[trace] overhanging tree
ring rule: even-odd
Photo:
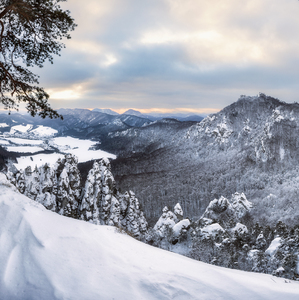
[[[45,92],[43,88],[38,86],[38,76],[29,70],[28,67],[37,66],[41,68],[46,60],[53,62],[53,55],[59,55],[61,49],[65,47],[61,40],[64,38],[70,39],[69,31],[73,31],[76,25],[68,10],[64,10],[60,7],[59,2],[64,2],[67,0],[1,0],[0,3],[0,98],[4,108],[9,110],[17,109],[18,103],[25,102],[27,111],[33,116],[38,115],[43,118],[48,117],[53,118],[62,117],[54,110],[50,106],[48,102],[49,95]]]

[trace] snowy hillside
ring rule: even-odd
[[[86,299],[160,299],[266,299],[285,299],[290,300],[299,298],[299,283],[266,275],[230,270],[205,264],[143,244],[126,235],[117,233],[113,227],[100,226],[64,217],[47,210],[37,203],[13,190],[13,186],[7,182],[4,175],[0,175],[0,299],[5,300],[24,299],[37,300],[58,299]]]
[[[235,192],[244,192],[253,205],[252,213],[254,220],[264,224],[274,225],[280,220],[291,226],[298,224],[299,220],[298,189],[299,175],[298,163],[299,159],[299,103],[288,104],[266,95],[261,94],[253,97],[242,97],[234,103],[215,114],[208,116],[201,122],[185,128],[173,130],[173,126],[164,130],[161,123],[159,128],[152,124],[144,128],[129,130],[126,137],[124,131],[120,133],[116,132],[110,135],[113,145],[126,141],[126,149],[134,150],[135,154],[114,152],[119,158],[112,162],[112,169],[121,189],[132,189],[141,200],[141,204],[147,213],[148,220],[151,225],[156,221],[165,205],[172,207],[179,201],[185,213],[190,218],[200,218],[210,201],[221,196],[227,198]],[[147,144],[143,149],[140,144]],[[150,189],[149,184],[156,187]]]
[[[72,154],[77,156],[79,162],[85,162],[85,161],[103,158],[108,158],[116,159],[115,155],[99,149],[96,149],[98,143],[94,141],[83,139],[74,138],[69,136],[63,137],[55,137],[36,139],[19,138],[2,136],[0,143],[7,151],[20,153],[21,156],[16,159],[18,162],[14,164],[17,169],[24,169],[30,165],[33,169],[35,166],[39,167],[45,164],[53,165],[58,159],[63,157],[63,155],[68,153]],[[49,155],[49,149],[51,153]]]

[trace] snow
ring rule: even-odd
[[[9,125],[5,123],[0,123],[0,128],[9,127]]]
[[[173,226],[173,233],[175,237],[178,237],[181,233],[182,231],[187,229],[190,225],[190,223],[189,219],[186,219],[182,220]]]
[[[33,126],[34,125],[27,124],[26,126],[20,125],[18,125],[11,127],[10,134],[13,134],[17,132],[21,132],[24,133],[29,131]]]
[[[116,156],[107,152],[100,150],[93,150],[92,148],[97,144],[95,141],[85,140],[69,137],[65,137],[51,138],[47,140],[48,144],[42,140],[35,140],[19,138],[11,138],[11,137],[4,140],[0,140],[0,145],[8,145],[10,141],[21,146],[7,146],[8,151],[23,153],[33,153],[45,150],[46,149],[52,149],[51,147],[57,148],[61,153],[44,154],[40,154],[29,156],[24,156],[17,159],[17,163],[13,165],[18,169],[23,169],[30,165],[32,168],[39,167],[46,163],[50,165],[54,165],[58,158],[62,158],[64,156],[62,153],[66,154],[70,153],[78,157],[78,162],[83,162],[95,159],[108,158],[116,159]],[[37,147],[38,144],[42,147]],[[31,146],[24,146],[26,145],[33,145]]]
[[[231,198],[232,204],[232,206],[235,211],[236,214],[239,219],[241,218],[248,212],[252,209],[253,205],[250,201],[248,201],[244,193],[239,194],[241,193],[236,192],[236,193],[232,195],[232,200]]]
[[[35,140],[19,138],[6,138],[6,140],[11,142],[11,143],[23,145],[40,145],[44,143],[42,140]]]
[[[156,223],[153,229],[162,237],[165,237],[169,228],[174,228],[172,227],[176,224],[177,218],[174,213],[169,210],[167,206],[165,206],[162,211],[163,212],[161,216]]]
[[[53,138],[50,142],[50,144],[55,146],[59,148],[61,150],[71,149],[75,149],[81,144],[84,142],[84,145],[89,148],[92,146],[93,146],[97,143],[89,140],[80,140],[80,139],[67,136],[68,137],[59,137]]]
[[[40,147],[28,146],[8,146],[7,145],[6,150],[10,152],[27,153],[34,153],[42,151],[44,151],[44,149]]]
[[[254,249],[247,252],[249,253],[247,254],[250,259],[251,257],[251,259],[255,257],[260,251],[261,250]]]
[[[32,130],[31,133],[37,136],[44,137],[54,136],[54,135],[58,133],[58,131],[50,127],[45,126],[41,125],[39,125],[36,129]]]
[[[24,156],[17,158],[17,164],[14,164],[16,168],[20,170],[24,170],[27,166],[31,166],[32,169],[34,169],[36,165],[38,168],[46,163],[50,166],[52,166],[56,163],[59,158],[63,158],[64,156],[63,154],[55,153],[52,154],[40,154],[29,156]]]
[[[0,140],[0,145],[6,145],[10,144],[8,141],[4,140]]]
[[[5,267],[0,269],[0,298],[4,300],[9,299],[116,299],[246,299],[299,299],[299,284],[295,282],[286,284],[284,280],[266,275],[249,273],[226,269],[205,264],[159,249],[143,244],[125,235],[116,233],[112,227],[98,226],[72,219],[63,217],[46,210],[36,203],[22,195],[15,193],[7,186],[1,186],[0,193],[0,264]],[[7,185],[1,176],[2,182]]]
[[[243,224],[239,223],[237,223],[234,228],[231,229],[232,232],[236,232],[240,234],[243,234],[248,232],[248,231],[247,227]]]
[[[201,231],[203,235],[207,237],[212,236],[216,236],[216,234],[221,233],[225,232],[224,231],[224,229],[217,223],[213,223],[215,224],[208,225],[202,228]]]
[[[38,125],[37,128],[33,129],[33,125],[27,124],[26,126],[22,125],[18,125],[11,127],[9,134],[9,135],[13,135],[16,133],[20,134],[21,133],[26,136],[45,137],[51,137],[58,133],[58,131],[50,127],[45,126],[41,125]]]
[[[92,150],[91,148],[95,146],[98,142],[87,140],[81,140],[76,138],[70,137],[58,137],[49,141],[49,145],[56,147],[62,152],[65,153],[70,153],[78,157],[78,162],[84,162],[89,160],[105,158],[111,158],[115,160],[116,156],[107,152],[100,150]]]
[[[176,215],[181,217],[182,219],[183,217],[183,211],[181,207],[180,203],[177,203],[174,207],[174,212]]]
[[[115,119],[112,124],[119,126],[122,126],[123,124],[123,122],[119,119]]]
[[[274,239],[269,246],[265,252],[265,254],[270,255],[268,256],[273,256],[276,252],[281,244],[281,237],[278,237]]]
[[[245,272],[218,267],[195,261],[183,256],[146,245],[124,234],[116,232],[113,227],[99,226],[86,222],[64,217],[47,210],[37,203],[14,191],[12,186],[6,181],[4,174],[0,175],[0,300],[32,299],[47,300],[62,299],[83,300],[104,299],[141,299],[145,300],[150,299],[199,299],[203,300],[218,299],[266,299],[277,300],[283,299],[294,300],[299,298],[299,282],[291,281],[262,274]]]

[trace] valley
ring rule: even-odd
[[[67,111],[66,121],[53,122],[53,127],[49,127],[37,120],[33,123],[27,123],[18,115],[12,116],[10,125],[0,117],[2,132],[0,139],[3,161],[7,160],[2,171],[18,191],[52,211],[64,216],[86,221],[98,225],[112,225],[118,230],[148,244],[212,264],[229,268],[269,274],[294,280],[298,279],[298,229],[299,209],[296,183],[299,178],[296,162],[299,157],[296,145],[299,122],[299,104],[286,104],[265,94],[253,97],[242,97],[236,102],[216,114],[207,116],[202,122],[180,120],[167,118],[153,121],[139,115],[124,116],[116,121],[114,116],[104,116],[103,112],[77,111]],[[106,122],[96,125],[94,121],[104,117]],[[73,134],[68,136],[71,127]],[[130,126],[124,120],[130,120]]]
[[[164,205],[173,206],[179,201],[188,218],[199,218],[210,201],[221,196],[229,197],[236,192],[244,192],[254,205],[252,213],[255,219],[262,224],[274,224],[280,220],[292,226],[299,222],[298,190],[299,172],[297,166],[299,158],[298,144],[299,118],[299,104],[288,104],[263,94],[258,96],[250,97],[244,96],[218,113],[209,116],[199,123],[195,121],[182,121],[166,118],[152,121],[147,116],[137,115],[110,115],[100,112],[84,110],[60,110],[64,114],[64,120],[46,120],[13,114],[11,118],[6,115],[1,115],[0,119],[2,135],[1,141],[2,147],[17,156],[20,166],[42,164],[46,160],[55,161],[65,153],[71,153],[78,156],[83,178],[87,175],[89,160],[102,157],[111,157],[111,167],[117,183],[117,188],[121,190],[134,190],[143,208],[148,221],[152,226],[156,222]],[[16,131],[17,126],[23,126],[21,131]],[[15,138],[25,138],[22,143]],[[45,133],[47,138],[38,138]],[[20,150],[27,153],[20,154]]]

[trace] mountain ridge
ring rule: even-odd
[[[223,196],[227,197],[236,192],[245,192],[255,205],[253,212],[256,219],[262,222],[275,222],[281,220],[294,225],[299,219],[299,202],[296,190],[296,185],[299,180],[299,173],[296,167],[299,160],[298,141],[299,133],[299,105],[285,103],[274,98],[261,94],[253,97],[242,97],[237,101],[215,114],[211,114],[199,123],[194,124],[170,137],[165,137],[163,144],[156,145],[155,152],[140,154],[137,160],[129,156],[123,159],[119,158],[112,162],[112,168],[121,188],[131,185],[136,193],[143,202],[146,211],[151,211],[153,200],[160,211],[163,207],[159,203],[172,206],[179,200],[187,215],[191,217],[200,216],[210,200]],[[147,187],[147,182],[151,182],[158,193]],[[128,140],[128,147],[133,143]],[[153,217],[159,217],[153,212]],[[129,169],[124,165],[131,165]]]

